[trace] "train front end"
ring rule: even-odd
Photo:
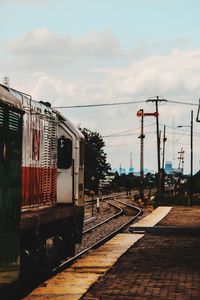
[[[50,107],[48,103],[34,101],[30,96],[10,88],[0,85],[0,300],[3,290],[12,285],[17,286],[23,275],[43,264],[47,264],[51,261],[74,255],[76,244],[81,242],[82,236],[84,213],[84,138],[80,131],[68,120]]]
[[[21,183],[22,167],[21,169],[22,161],[22,120],[24,112],[21,104],[19,100],[10,94],[6,87],[0,85],[0,290],[6,286],[16,282],[19,276],[20,268],[20,226],[21,204]]]

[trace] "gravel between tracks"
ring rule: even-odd
[[[84,230],[85,230],[103,221],[112,216],[118,212],[118,209],[117,209],[110,205],[105,201],[101,201],[103,202],[100,202],[100,206],[99,213],[97,211],[97,207],[95,202],[93,212],[93,217],[95,217],[95,219],[91,222],[84,224]],[[92,205],[90,204],[85,207],[85,211],[88,215],[89,212],[91,217],[92,216],[91,213],[92,209]]]
[[[134,209],[132,215],[127,216],[125,215],[120,216],[107,222],[99,227],[96,228],[90,232],[83,235],[82,243],[80,245],[76,245],[76,254],[80,253],[80,252],[96,243],[98,241],[103,238],[117,229],[133,217],[135,213]],[[97,218],[92,222],[88,223],[84,225],[84,230],[85,230],[91,227],[96,224],[97,224],[111,216],[117,213],[118,209],[116,209],[110,205],[105,201],[104,201],[100,203],[100,214],[98,214],[96,210],[96,206],[95,204],[94,211],[94,216]],[[132,204],[133,206],[133,201],[129,198],[123,197],[122,199],[121,196],[119,200],[124,202],[125,203]],[[109,202],[111,202],[115,203],[118,207],[124,206],[114,201],[109,200]],[[145,215],[148,213],[146,209],[145,211]],[[91,209],[90,207],[86,209]]]

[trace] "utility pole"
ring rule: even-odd
[[[159,126],[159,118],[158,107],[158,103],[168,102],[167,101],[166,99],[160,99],[157,95],[155,99],[149,99],[145,102],[149,103],[150,102],[155,103],[156,109],[156,114],[157,112],[156,118],[156,122],[157,140],[157,154],[158,172],[158,200],[160,203],[162,196],[162,181],[161,177],[162,175],[160,169],[160,143]]]
[[[194,205],[193,204],[193,110],[191,110],[191,177],[190,192],[190,206]]]
[[[190,126],[178,126],[179,128],[184,127],[190,127],[190,141],[191,157],[191,161],[190,159],[191,164],[190,179],[190,206],[194,205],[193,204],[193,110],[191,110],[191,119]],[[199,116],[199,110],[198,108],[197,118],[197,122],[199,122],[198,118]]]
[[[163,141],[163,151],[162,155],[163,153],[162,158],[162,184],[161,182],[162,186],[162,191],[165,192],[165,172],[164,168],[165,160],[165,144],[167,140],[165,133],[166,133],[166,126],[164,125]]]
[[[162,165],[162,169],[164,170],[165,155],[165,144],[167,140],[166,135],[165,137],[166,129],[166,125],[164,125],[163,141],[163,150]]]

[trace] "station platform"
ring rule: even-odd
[[[90,252],[87,256],[82,258],[65,271],[46,282],[26,297],[27,300],[38,299],[54,299],[61,300],[65,299],[102,300],[116,300],[171,299],[185,300],[192,299],[200,299],[200,236],[199,232],[200,224],[200,207],[159,207],[153,213],[142,219],[138,223],[130,225],[129,233],[120,234],[115,237],[99,248]],[[171,228],[167,232],[166,228]],[[190,231],[185,230],[190,227]],[[157,232],[154,228],[158,228]]]
[[[121,300],[170,299],[184,300],[195,299],[200,299],[200,237],[198,229],[200,226],[200,207],[175,207],[169,208],[169,212],[162,220],[155,224],[156,220],[153,216],[153,214],[142,220],[138,223],[131,226],[135,228],[138,227],[154,226],[163,228],[168,226],[174,229],[168,232],[159,231],[146,234],[133,245],[129,249],[126,253],[120,257],[116,264],[94,285],[90,289],[81,299],[88,300],[96,299],[109,300],[119,299]],[[189,233],[186,232],[180,233],[181,227],[191,229]],[[156,213],[159,217],[159,209],[162,211],[159,207]],[[179,231],[175,230],[179,227]],[[137,233],[132,234],[137,236]]]

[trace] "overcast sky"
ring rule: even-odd
[[[21,90],[32,95],[35,100],[41,100],[50,101],[55,106],[78,105],[134,101],[139,103],[128,105],[93,108],[61,109],[62,113],[74,123],[98,132],[103,136],[106,143],[105,151],[112,166],[118,168],[120,164],[128,169],[130,162],[130,151],[133,155],[133,168],[139,169],[140,146],[138,137],[140,129],[140,119],[136,117],[137,110],[142,109],[146,112],[155,112],[155,106],[149,105],[144,100],[157,96],[173,101],[186,102],[197,105],[188,105],[168,103],[159,106],[160,114],[160,130],[165,124],[167,137],[166,148],[166,160],[172,160],[174,167],[178,167],[178,152],[183,147],[185,151],[185,174],[190,171],[190,127],[178,129],[177,125],[190,126],[190,111],[194,109],[194,172],[198,171],[200,167],[200,123],[195,122],[200,94],[200,41],[199,37],[200,19],[199,15],[200,5],[199,0],[100,0],[0,0],[0,16],[1,20],[0,35],[0,82],[6,74],[10,79],[11,87]],[[145,168],[157,170],[155,117],[145,117]]]

